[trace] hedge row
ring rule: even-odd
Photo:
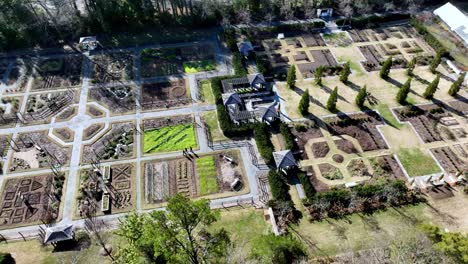
[[[309,199],[313,199],[313,198],[316,194],[317,193],[314,187],[311,183],[305,172],[299,172],[297,175],[298,178],[304,190],[304,192],[307,198]]]
[[[385,14],[387,15],[382,15],[380,16],[374,15],[363,17],[359,17],[348,19],[339,19],[335,21],[338,26],[342,26],[347,25],[351,26],[354,28],[371,28],[380,26],[380,24],[395,21],[408,19],[412,18],[410,14]]]
[[[296,145],[294,140],[294,136],[291,132],[287,124],[283,123],[281,123],[280,126],[280,132],[282,135],[285,141],[286,149],[292,150],[296,148]]]
[[[257,147],[261,156],[262,156],[265,161],[266,164],[270,165],[274,163],[273,157],[274,147],[271,140],[271,135],[270,133],[267,125],[263,123],[259,123],[254,126],[254,138],[257,144]]]
[[[233,55],[232,60],[232,66],[236,75],[239,76],[245,76],[247,75],[247,71],[245,67],[244,66],[244,60],[240,53],[239,52],[235,52]]]
[[[268,177],[270,188],[271,193],[274,200],[283,201],[290,201],[291,199],[289,192],[289,187],[280,173],[272,169],[269,173]]]
[[[245,137],[251,135],[253,127],[253,124],[249,124],[237,125],[232,122],[228,113],[223,104],[222,97],[222,80],[227,79],[234,78],[237,76],[224,76],[220,77],[215,77],[211,79],[211,85],[217,107],[217,114],[220,127],[226,137]]]
[[[415,18],[411,18],[411,24],[414,26],[418,33],[422,35],[425,41],[432,47],[440,54],[444,56],[448,55],[448,52],[442,44],[428,31],[426,27]]]

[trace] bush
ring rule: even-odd
[[[291,199],[289,192],[289,187],[286,183],[285,180],[282,175],[278,172],[272,169],[269,173],[268,177],[270,188],[271,193],[274,200],[283,201],[290,201]]]
[[[289,128],[287,124],[283,123],[281,123],[280,126],[280,131],[284,139],[286,147],[286,149],[288,149],[292,150],[296,148],[295,140],[294,139],[294,135],[291,133]]]
[[[274,147],[271,141],[271,135],[266,124],[260,123],[261,124],[256,124],[254,127],[254,137],[257,144],[257,147],[261,156],[262,156],[266,163],[270,165],[274,163],[273,157]]]
[[[305,172],[299,172],[297,175],[298,178],[304,190],[304,192],[307,198],[309,199],[313,199],[313,198],[317,192],[316,191],[314,187],[311,183]]]
[[[306,91],[303,93],[299,102],[298,109],[300,113],[304,116],[308,113],[308,109],[310,105],[310,98],[309,91],[307,88]]]
[[[337,110],[336,105],[338,97],[338,87],[335,87],[330,96],[327,102],[326,107],[330,112],[335,112]]]
[[[411,24],[414,26],[418,33],[422,35],[425,41],[439,53],[443,56],[445,56],[449,54],[448,52],[442,44],[426,29],[426,27],[415,18],[411,18]]]
[[[14,264],[15,262],[15,261],[10,253],[8,253],[0,252],[0,264]]]
[[[233,54],[232,63],[232,65],[236,75],[239,76],[243,76],[247,75],[247,71],[244,66],[244,63],[243,58],[238,52]]]
[[[268,234],[255,239],[252,243],[251,257],[260,263],[297,263],[294,261],[306,256],[306,251],[302,243],[291,235],[285,236],[276,236],[273,234]]]

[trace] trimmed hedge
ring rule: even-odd
[[[283,201],[290,201],[291,199],[289,192],[289,187],[286,183],[285,180],[282,175],[278,172],[272,169],[269,173],[268,177],[270,188],[270,190],[274,200]]]
[[[271,140],[271,135],[270,133],[267,125],[262,123],[261,123],[254,125],[254,138],[257,144],[257,147],[261,156],[262,156],[265,161],[266,164],[270,165],[274,163],[273,155],[274,149],[274,147]]]
[[[380,24],[395,21],[408,19],[412,18],[410,14],[402,14],[396,13],[398,14],[388,14],[380,16],[374,15],[363,17],[359,17],[348,19],[339,19],[335,21],[338,26],[350,25],[354,28],[371,28],[380,26]]]
[[[442,57],[445,56],[449,55],[449,53],[441,43],[426,29],[426,27],[415,18],[413,17],[411,20],[411,25],[414,26],[418,33],[421,34],[426,42],[437,51],[437,53],[441,55]]]
[[[317,193],[315,189],[311,183],[305,172],[299,172],[297,175],[298,178],[304,190],[304,192],[307,198],[309,199],[313,199],[313,198],[316,194]]]
[[[286,149],[292,150],[296,148],[296,145],[294,139],[294,135],[291,133],[289,128],[287,124],[283,123],[281,123],[280,126],[280,132],[282,135],[284,139],[286,147]]]
[[[233,55],[232,60],[232,65],[236,75],[239,76],[245,76],[247,75],[247,71],[245,67],[244,66],[244,60],[242,56],[241,56],[239,52],[235,52]]]

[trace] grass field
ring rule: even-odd
[[[214,104],[215,103],[215,99],[211,88],[211,82],[208,80],[204,80],[200,82],[201,93],[203,94],[203,101],[206,103],[210,104]]]
[[[187,73],[195,73],[207,71],[211,71],[216,69],[216,65],[215,65],[214,61],[210,60],[203,60],[199,61],[195,61],[185,62],[183,64],[184,72]]]
[[[240,248],[244,256],[248,256],[252,246],[251,242],[262,236],[271,233],[271,226],[263,219],[263,210],[259,210],[251,208],[232,208],[234,209],[224,210],[221,211],[221,218],[210,227],[211,230],[217,230],[224,228],[229,234],[233,244]]]
[[[402,148],[404,149],[400,149],[397,155],[400,161],[407,172],[411,177],[420,176],[437,173],[440,172],[440,168],[439,168],[434,160],[430,155],[423,153],[420,149],[416,148],[412,148],[408,149]]]
[[[219,192],[218,191],[218,182],[216,168],[215,164],[215,160],[213,156],[206,156],[208,157],[197,158],[196,162],[200,185],[200,194],[205,195]]]
[[[224,135],[221,130],[218,123],[217,113],[214,109],[213,111],[209,111],[202,113],[202,117],[208,127],[213,141],[227,140],[228,138],[224,136]]]
[[[144,153],[149,153],[166,152],[177,151],[192,147],[192,148],[196,148],[197,146],[196,136],[194,126],[191,124],[180,124],[182,125],[170,126],[162,127],[162,128],[145,131],[144,136]]]
[[[388,105],[383,104],[379,104],[376,108],[381,115],[388,124],[396,128],[401,128],[403,125],[395,118],[390,109],[388,106]]]

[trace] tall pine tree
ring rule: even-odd
[[[366,85],[364,85],[363,88],[360,89],[355,99],[355,101],[356,105],[360,107],[361,109],[363,106],[367,96]]]
[[[287,75],[287,87],[291,89],[295,87],[296,79],[296,70],[295,65],[292,65],[289,69]]]
[[[403,104],[406,102],[406,99],[410,91],[411,81],[412,81],[412,77],[409,77],[407,81],[401,86],[397,94],[396,99],[398,103]]]
[[[316,84],[321,86],[322,84],[322,77],[324,68],[321,66],[319,66],[315,71],[314,73],[315,81]]]
[[[307,88],[306,90],[302,95],[299,104],[298,109],[300,113],[304,116],[308,113],[308,109],[310,104],[309,94],[309,90]]]
[[[416,65],[416,59],[418,58],[414,57],[413,57],[411,61],[409,63],[407,67],[407,68],[406,72],[407,76],[412,76],[413,74],[414,69]]]
[[[426,99],[432,99],[437,89],[439,83],[440,77],[440,75],[437,75],[435,79],[430,83],[423,94],[423,97]]]
[[[336,107],[338,96],[338,87],[335,87],[331,94],[330,95],[329,99],[328,99],[326,107],[329,111],[334,112],[338,109]]]
[[[392,57],[390,56],[383,64],[380,73],[380,77],[384,79],[387,78],[390,72],[390,70],[392,66]]]
[[[348,62],[344,64],[343,68],[340,73],[340,81],[344,83],[346,83],[348,82],[348,78],[351,72],[350,67],[350,63]]]
[[[436,55],[432,61],[430,65],[430,70],[432,73],[436,73],[436,70],[439,64],[441,63],[442,53],[440,50]]]
[[[457,79],[451,86],[448,92],[448,94],[452,96],[456,96],[460,90],[461,88],[466,75],[466,71],[465,73],[461,74]]]

